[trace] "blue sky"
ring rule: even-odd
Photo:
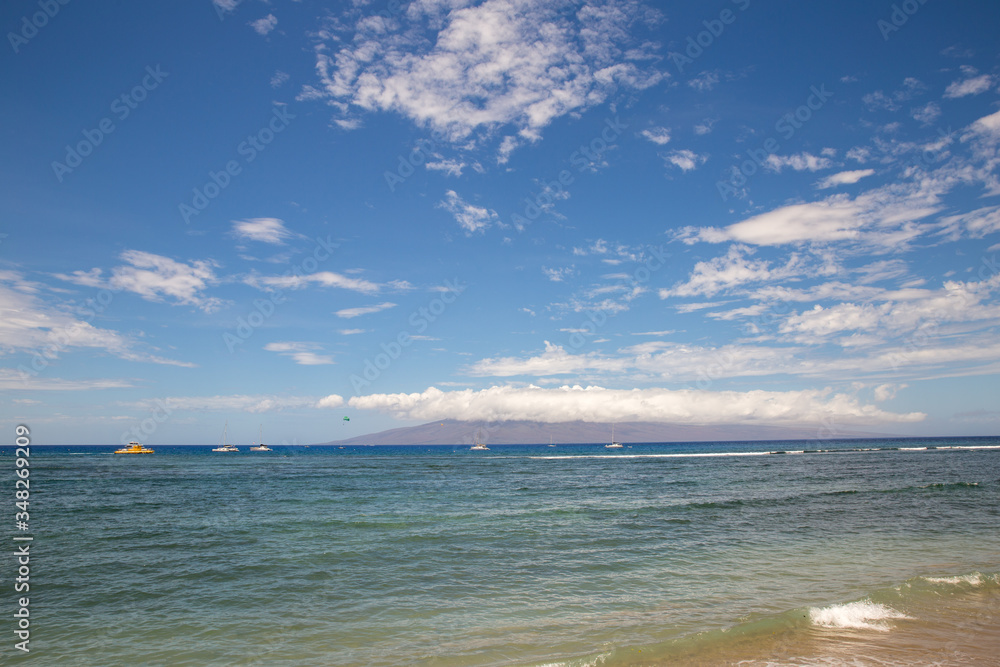
[[[263,423],[266,441],[307,444],[440,419],[814,425],[819,436],[860,430],[900,434],[996,434],[1000,252],[1000,6],[992,2],[769,3],[758,0],[683,3],[418,0],[409,3],[212,0],[104,5],[38,0],[4,4],[0,252],[0,390],[5,423],[28,423],[39,443],[114,444],[134,437],[151,444],[213,444],[228,419],[231,440],[248,445]]]

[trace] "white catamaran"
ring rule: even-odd
[[[250,447],[250,451],[273,451],[271,447],[266,446],[262,441],[262,426],[261,424],[259,433],[258,444]]]
[[[231,444],[227,444],[227,435],[228,421],[225,422],[224,432],[222,437],[220,446],[212,449],[213,452],[237,452],[240,450],[236,446]]]
[[[605,448],[612,449],[622,448],[623,445],[615,441],[614,436],[614,424],[613,422],[612,431],[612,436],[610,444],[605,445]]]
[[[475,444],[471,447],[470,446],[470,450],[477,451],[489,451],[489,448],[485,444],[480,442],[479,434],[477,431],[475,440],[476,440]]]

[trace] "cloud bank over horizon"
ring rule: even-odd
[[[824,389],[782,392],[757,390],[745,392],[729,391],[646,389],[617,390],[594,386],[565,386],[557,388],[496,386],[476,391],[471,389],[446,391],[431,387],[420,393],[376,394],[352,397],[346,404],[353,408],[386,412],[398,419],[433,421],[439,419],[453,419],[463,421],[499,421],[522,420],[553,423],[577,421],[592,422],[639,421],[709,425],[736,423],[793,425],[810,424],[865,425],[922,421],[927,415],[917,412],[900,414],[885,411],[873,405],[861,403],[857,397]]]

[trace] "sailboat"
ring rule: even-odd
[[[623,445],[615,441],[614,436],[614,424],[613,422],[612,431],[612,436],[610,444],[605,445],[605,448],[612,449],[622,448]]]
[[[262,424],[260,427],[259,435],[258,444],[254,446],[251,446],[250,451],[273,451],[273,449],[263,444],[262,439]]]
[[[240,450],[235,445],[227,444],[227,435],[228,421],[226,421],[222,438],[220,446],[212,449],[213,452],[237,452]]]
[[[479,442],[478,434],[477,432],[476,442],[469,450],[476,451],[489,451],[489,448],[483,443]]]

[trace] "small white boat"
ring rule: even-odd
[[[271,448],[263,444],[262,439],[262,424],[260,428],[259,435],[258,444],[250,447],[250,451],[273,451]]]
[[[224,432],[222,437],[220,446],[212,449],[213,452],[238,452],[239,448],[232,444],[227,444],[227,435],[228,421],[227,421],[224,428]]]
[[[614,425],[613,423],[612,432],[612,436],[610,444],[605,445],[605,448],[612,449],[616,449],[624,447],[622,444],[615,441],[614,436]]]
[[[489,451],[489,448],[484,444],[478,442],[471,447],[470,446],[470,450],[475,451]]]

